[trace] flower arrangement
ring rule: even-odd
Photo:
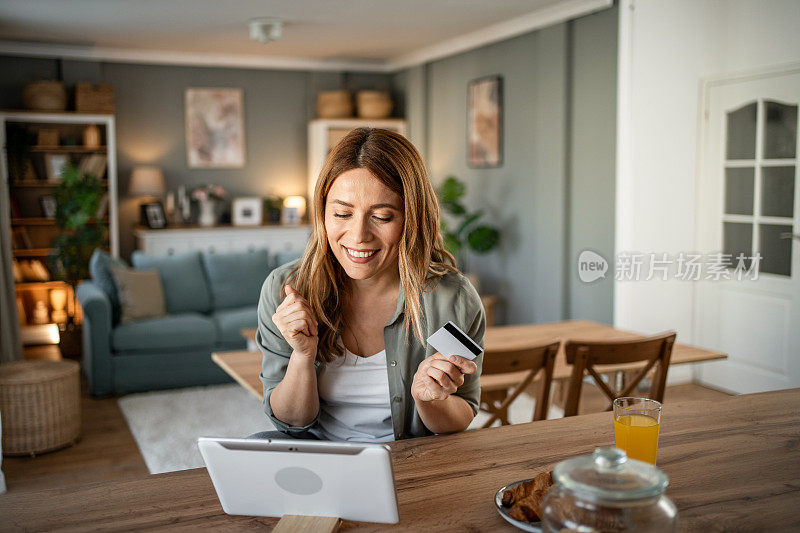
[[[195,188],[191,191],[190,196],[193,200],[198,202],[203,203],[209,200],[222,200],[226,197],[226,192],[222,186],[209,184],[201,186]]]

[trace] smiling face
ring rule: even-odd
[[[350,278],[360,280],[386,275],[396,275],[400,240],[404,225],[403,205],[401,197],[381,182],[368,169],[358,168],[344,172],[334,179],[326,199],[324,220],[328,243],[336,258]]]

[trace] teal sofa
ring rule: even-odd
[[[231,378],[212,361],[210,355],[216,351],[246,349],[246,341],[240,332],[242,328],[255,327],[257,323],[256,311],[261,287],[272,268],[295,258],[297,254],[281,254],[272,258],[266,249],[241,253],[221,254],[196,252],[155,257],[134,251],[132,262],[134,268],[159,270],[164,292],[166,316],[123,324],[119,323],[119,302],[110,269],[111,265],[128,266],[98,250],[90,261],[91,280],[80,283],[76,292],[83,311],[83,354],[82,367],[92,395],[98,396],[140,391],[231,382]]]

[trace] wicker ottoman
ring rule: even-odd
[[[74,443],[79,438],[81,422],[79,364],[73,361],[56,361],[34,360],[0,364],[0,412],[2,416],[2,451],[4,455],[32,455],[62,448]]]

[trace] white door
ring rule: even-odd
[[[697,282],[696,300],[697,344],[718,349],[728,354],[728,361],[701,365],[695,376],[703,383],[738,394],[796,387],[800,386],[800,212],[798,109],[800,101],[800,68],[790,71],[710,83],[705,92],[705,107],[702,170],[698,191],[698,251],[704,254],[723,253],[714,259],[730,263],[723,276]],[[757,277],[736,271],[737,257],[744,258],[743,265],[748,270],[757,254],[761,256]]]

